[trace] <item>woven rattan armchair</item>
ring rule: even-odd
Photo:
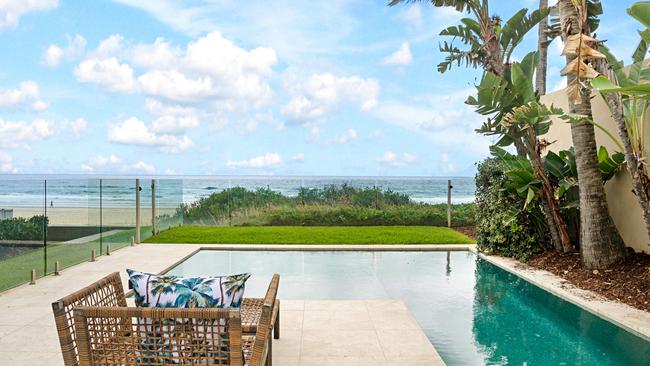
[[[244,354],[242,347],[241,318],[238,309],[198,308],[189,309],[114,307],[76,307],[74,311],[75,322],[77,326],[79,361],[80,366],[125,366],[148,365],[152,366],[178,364],[210,364],[236,366],[242,366]]]
[[[121,282],[119,272],[115,272],[72,294],[52,303],[53,310],[65,366],[80,366],[78,352],[76,328],[72,310],[76,307],[127,307],[125,294]],[[258,329],[258,324],[260,324],[265,301],[266,299],[250,298],[245,298],[242,304],[240,321],[243,334],[257,335]],[[275,339],[279,338],[280,321],[279,314],[280,301],[275,299],[271,311],[270,323],[274,332]],[[276,295],[280,277],[276,274],[268,287],[267,298],[271,289],[275,288]],[[269,349],[271,343],[269,338]]]

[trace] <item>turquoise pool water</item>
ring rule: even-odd
[[[246,296],[262,296],[273,273],[281,273],[280,297],[284,299],[400,299],[404,301],[446,363],[453,365],[650,365],[650,343],[478,258],[469,252],[276,252],[216,251],[206,250],[199,252],[173,269],[169,273],[184,276],[200,276],[244,272],[253,273],[246,290]]]

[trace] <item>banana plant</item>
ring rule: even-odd
[[[616,124],[623,148],[627,169],[630,174],[635,194],[642,211],[647,233],[650,238],[650,175],[648,171],[646,151],[647,145],[645,135],[647,113],[650,106],[650,68],[644,61],[650,47],[650,2],[642,2],[632,5],[627,12],[647,28],[639,32],[640,40],[632,58],[633,62],[627,71],[623,62],[617,59],[609,49],[604,45],[600,47],[600,52],[604,54],[610,69],[602,70],[604,74],[597,77],[591,82],[592,87],[599,92],[607,102]]]

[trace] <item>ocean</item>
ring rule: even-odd
[[[475,187],[473,177],[304,177],[256,176],[227,177],[223,176],[166,176],[157,178],[157,206],[162,207],[177,207],[181,202],[189,203],[231,187],[243,187],[249,189],[266,188],[290,196],[295,196],[301,187],[320,188],[329,185],[338,185],[346,184],[356,187],[378,187],[409,195],[414,201],[425,203],[445,203],[447,199],[447,180],[452,179],[452,203],[465,203],[474,201]],[[98,207],[100,191],[100,177],[78,176],[67,176],[5,175],[0,177],[0,208],[53,206],[58,207]],[[133,207],[135,203],[135,177],[108,177],[101,180],[102,207]],[[149,205],[151,200],[151,178],[141,179],[143,208]]]

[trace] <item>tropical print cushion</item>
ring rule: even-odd
[[[137,307],[184,308],[236,308],[240,307],[244,293],[246,280],[250,277],[249,273],[226,276],[212,277],[190,277],[186,278],[168,275],[158,275],[126,269],[135,294],[135,302]]]

